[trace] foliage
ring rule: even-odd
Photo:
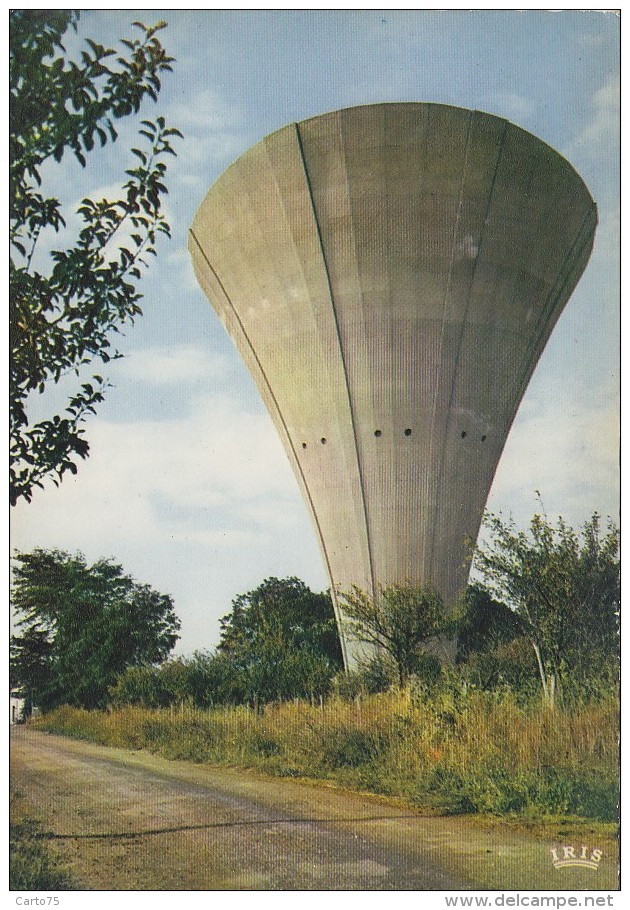
[[[327,593],[314,593],[300,580],[294,577],[279,579],[271,577],[265,580],[255,589],[243,595],[239,595],[233,602],[231,612],[221,619],[221,638],[218,650],[230,655],[246,648],[253,647],[266,640],[277,640],[288,646],[306,648],[322,654],[335,662],[341,662],[341,649],[331,599]]]
[[[553,705],[555,689],[562,683],[575,683],[596,674],[602,662],[608,662],[618,651],[618,626],[620,603],[619,530],[609,521],[606,531],[602,530],[600,517],[596,512],[577,533],[561,519],[554,526],[545,516],[535,515],[530,522],[529,534],[518,530],[513,523],[495,515],[486,516],[486,525],[491,533],[490,543],[477,549],[474,562],[490,591],[515,611],[536,658],[541,685],[547,702]]]
[[[166,662],[158,668],[143,667],[128,670],[120,676],[110,693],[114,704],[140,704],[150,708],[186,702],[199,707],[226,704],[262,704],[270,701],[321,695],[330,689],[333,676],[341,668],[341,653],[331,601],[327,594],[315,594],[296,578],[281,579],[266,579],[257,589],[235,599],[232,613],[222,619],[222,639],[215,653],[196,652],[192,658]]]
[[[125,170],[126,179],[119,199],[82,199],[76,215],[82,224],[72,246],[45,254],[41,250],[66,224],[60,200],[42,191],[42,182],[54,175],[54,164],[70,153],[85,167],[87,154],[117,139],[116,120],[137,114],[145,97],[157,100],[162,72],[170,71],[173,58],[167,56],[156,34],[166,23],[150,27],[134,22],[140,37],[122,41],[123,49],[118,53],[87,38],[79,63],[67,58],[62,39],[69,28],[76,29],[79,13],[61,10],[13,10],[10,14],[10,466],[10,497],[13,505],[22,497],[30,502],[35,487],[42,487],[46,477],[58,483],[66,472],[77,473],[76,456],[86,458],[89,448],[81,424],[102,400],[106,384],[98,373],[84,383],[80,377],[63,413],[33,422],[27,412],[27,401],[34,391],[41,395],[64,376],[74,372],[79,378],[83,367],[97,358],[104,363],[120,355],[111,347],[111,335],[141,313],[136,284],[154,251],[157,234],[169,235],[169,226],[161,211],[161,197],[166,193],[164,156],[173,154],[172,138],[181,134],[158,117],[154,123],[143,119],[139,132],[145,148],[131,148],[136,163]]]
[[[368,659],[359,662],[356,668],[338,673],[333,682],[333,691],[340,697],[346,699],[356,698],[368,694],[374,694],[387,691],[398,683],[398,673],[395,663],[387,653],[378,652]]]
[[[333,681],[333,691],[341,698],[347,699],[387,692],[394,688],[400,687],[400,680],[397,666],[389,654],[379,651],[368,659],[359,661],[355,669],[338,674]],[[427,653],[418,653],[414,660],[413,674],[407,678],[407,688],[420,688],[430,692],[442,680],[444,670],[438,657]]]
[[[34,703],[45,709],[64,703],[89,707],[103,706],[107,701],[107,690],[114,682],[117,674],[129,667],[163,660],[175,645],[180,624],[174,612],[171,596],[160,594],[147,585],[138,583],[111,560],[102,559],[89,567],[81,554],[71,555],[62,551],[38,549],[29,554],[19,553],[15,558],[12,604],[19,618],[18,626],[24,630],[23,635],[12,637],[12,675],[29,692]]]
[[[359,641],[374,646],[389,655],[395,664],[399,683],[402,687],[417,666],[422,646],[447,630],[449,624],[445,616],[444,604],[439,595],[431,589],[400,585],[381,588],[374,598],[354,586],[351,592],[342,594],[344,617],[353,636]]]
[[[150,708],[166,707],[177,701],[177,694],[172,686],[167,685],[169,681],[164,671],[168,664],[163,664],[159,667],[146,665],[129,667],[117,677],[115,684],[110,688],[109,695],[112,705],[139,705]]]
[[[214,669],[219,671],[218,700],[239,702],[266,701],[306,696],[328,691],[333,674],[342,667],[341,648],[331,600],[329,594],[313,592],[298,578],[279,579],[270,577],[255,589],[234,599],[231,613],[221,619],[221,639],[215,657]]]
[[[515,812],[533,817],[553,813],[565,813],[614,822],[617,817],[619,700],[608,696],[593,704],[548,711],[537,696],[520,704],[508,690],[483,692],[444,678],[429,694],[397,689],[375,695],[341,699],[336,695],[317,702],[306,700],[247,707],[224,707],[201,710],[185,704],[166,711],[132,707],[99,712],[62,708],[34,721],[36,727],[118,746],[148,749],[166,757],[258,768],[282,776],[303,776],[331,779],[340,784],[385,793],[450,812]]]
[[[460,678],[481,689],[488,690],[507,687],[520,696],[528,697],[537,684],[537,669],[534,653],[524,634],[521,619],[515,611],[493,597],[480,583],[469,584],[463,599],[462,610],[457,623],[458,633],[456,664]]]
[[[496,644],[493,648],[471,652],[464,663],[460,664],[458,668],[461,677],[476,687],[485,690],[506,689],[512,692],[517,698],[528,697],[540,690],[539,674],[534,652],[526,637],[520,636],[510,641]]]
[[[129,669],[120,675],[109,693],[114,704],[134,704],[155,708],[185,702],[198,707],[208,707],[213,705],[262,704],[269,701],[321,695],[330,689],[332,677],[341,667],[341,652],[331,600],[327,594],[316,594],[297,578],[278,579],[270,577],[254,590],[235,598],[231,613],[221,619],[221,640],[215,653],[196,652],[192,658],[167,661],[159,667],[138,667]]]
[[[230,681],[231,662],[216,655],[197,651],[192,658],[179,658],[165,661],[159,666],[142,666],[130,667],[120,674],[110,690],[110,698],[113,705],[139,705],[149,708],[165,707],[187,703],[200,707],[205,707],[232,700],[233,693]]]
[[[25,698],[24,716],[28,717],[32,713],[34,695],[49,690],[52,680],[53,643],[49,631],[36,625],[26,627],[21,637],[11,637],[10,684],[12,688],[20,688]]]
[[[186,703],[199,707],[207,707],[215,705],[260,704],[270,701],[319,695],[329,690],[334,669],[327,658],[306,649],[280,648],[264,641],[256,653],[248,651],[233,655],[221,653],[196,653],[192,658],[166,662],[159,667],[133,667],[120,674],[110,692],[111,702],[116,705],[130,704],[154,708]]]
[[[503,603],[494,599],[488,591],[478,584],[469,584],[463,599],[463,609],[457,625],[458,638],[456,662],[461,663],[474,653],[486,653],[512,641],[522,634],[522,625],[518,614]]]

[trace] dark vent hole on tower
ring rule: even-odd
[[[461,434],[461,439],[466,438],[467,434],[467,432],[466,431],[462,431]]]
[[[487,436],[486,435],[482,435],[481,440],[483,442],[485,442],[487,438]]]
[[[321,440],[320,439],[322,445],[325,445],[327,441],[325,437],[322,437]]]
[[[412,432],[412,431],[410,428],[406,428],[404,431],[404,435],[407,437],[411,436]]]
[[[378,438],[382,436],[382,431],[378,429],[374,431],[374,436]]]
[[[302,448],[305,449],[307,448],[307,443],[305,442],[302,443]]]

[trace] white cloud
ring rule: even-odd
[[[575,414],[555,407],[541,408],[538,403],[529,402],[513,426],[499,466],[488,502],[490,511],[512,512],[519,523],[526,523],[537,507],[534,494],[538,489],[549,516],[561,514],[572,524],[580,526],[595,510],[616,517],[619,507],[619,411],[614,401],[604,410],[588,408]]]
[[[608,80],[604,85],[594,92],[591,102],[591,116],[581,130],[572,141],[565,153],[568,158],[579,155],[586,155],[593,159],[598,159],[603,152],[607,158],[612,154],[616,154],[619,142],[620,120],[620,84],[618,76],[615,74],[610,76]]]
[[[204,129],[199,129],[195,133],[187,132],[177,156],[170,164],[169,170],[183,180],[185,170],[206,166],[210,163],[222,165],[230,161],[244,149],[243,139],[237,130],[225,129],[216,129],[209,125]]]
[[[529,121],[535,111],[535,105],[532,99],[520,94],[513,92],[496,92],[485,97],[483,104],[483,110],[487,112],[500,116],[516,124],[521,126]]]
[[[17,538],[44,539],[44,545],[84,548],[93,540],[103,541],[120,535],[158,542],[170,537],[210,535],[215,543],[231,544],[235,535],[270,534],[276,520],[284,527],[288,516],[299,509],[299,495],[293,475],[272,423],[264,413],[248,413],[228,398],[200,398],[190,416],[171,420],[115,423],[95,419],[90,428],[91,455],[74,478],[65,479],[58,492],[52,489],[35,496],[32,505],[18,509],[14,526]],[[186,530],[186,521],[195,525]]]
[[[162,258],[166,260],[170,271],[175,273],[173,285],[180,290],[191,290],[196,294],[200,293],[200,287],[195,275],[190,254],[185,245],[179,246],[174,245],[167,251],[163,251]]]
[[[213,530],[204,529],[200,530],[182,529],[171,535],[173,540],[184,541],[190,545],[198,545],[208,550],[220,551],[224,552],[235,549],[243,550],[244,548],[257,546],[260,536],[255,530],[239,529]]]
[[[58,490],[51,486],[36,493],[32,504],[21,503],[13,512],[12,547],[22,552],[37,547],[82,551],[90,561],[110,555],[135,577],[174,597],[177,611],[183,621],[182,640],[177,651],[184,653],[209,646],[218,639],[218,618],[226,613],[233,598],[271,576],[297,575],[318,590],[326,586],[325,575],[310,522],[287,459],[273,425],[265,413],[245,408],[235,398],[195,398],[193,413],[173,420],[112,423],[96,418],[89,427],[91,454],[76,476],[65,479]]]
[[[243,411],[232,400],[200,398],[190,418],[103,426],[101,436],[110,450],[108,462],[108,477],[115,476],[117,484],[124,477],[132,476],[134,488],[141,483],[147,496],[160,496],[172,507],[241,507],[250,497],[279,496],[291,485],[292,476],[271,421],[263,414],[254,414]],[[115,439],[115,452],[110,441]]]
[[[602,32],[597,33],[589,32],[583,32],[578,35],[578,41],[589,49],[596,49],[602,47],[606,44],[606,35]]]
[[[191,95],[186,102],[173,102],[169,107],[169,118],[183,131],[188,129],[203,132],[221,132],[240,127],[243,121],[243,115],[239,108],[228,105],[217,91],[206,88]]]
[[[177,102],[169,106],[169,121],[184,133],[184,141],[177,146],[177,156],[169,164],[169,175],[189,189],[201,187],[207,189],[212,178],[212,170],[216,171],[215,177],[249,145],[245,138],[244,117],[240,110],[225,103],[218,93],[207,88],[194,94],[185,102]]]
[[[599,221],[596,232],[594,249],[599,259],[605,261],[608,267],[605,278],[611,287],[610,296],[618,300],[618,276],[620,249],[621,215],[620,206],[618,202],[614,204],[600,206],[598,213]]]
[[[156,386],[166,386],[175,383],[217,379],[222,375],[226,368],[225,358],[215,352],[210,358],[207,352],[192,344],[182,344],[165,348],[161,346],[136,350],[126,355],[118,367],[118,372],[121,377]]]

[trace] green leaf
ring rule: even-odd
[[[73,455],[87,455],[87,444],[77,435],[69,418],[80,421],[103,399],[102,390],[87,385],[70,398],[65,419],[56,414],[34,426],[28,423],[26,403],[30,392],[38,392],[46,402],[46,389],[68,375],[80,378],[81,369],[95,358],[108,362],[109,337],[140,312],[136,284],[141,272],[130,251],[119,244],[116,254],[116,229],[127,218],[136,232],[131,239],[137,254],[153,221],[159,221],[159,194],[165,192],[165,184],[156,185],[163,172],[158,166],[149,174],[149,156],[138,148],[133,153],[141,166],[130,171],[120,199],[93,201],[87,196],[76,209],[82,224],[64,252],[52,250],[42,270],[50,278],[10,263],[11,296],[18,308],[11,358],[15,394],[11,397],[11,502],[31,501],[33,489],[43,488],[46,479],[57,483],[74,462]],[[122,40],[119,54],[88,37],[74,59],[66,54],[61,39],[66,28],[76,28],[76,14],[33,15],[13,10],[11,19],[20,18],[23,26],[19,45],[10,49],[12,123],[17,124],[10,138],[12,185],[17,188],[11,210],[11,245],[15,256],[28,256],[42,230],[66,226],[58,199],[35,191],[49,175],[41,167],[47,159],[59,162],[68,148],[84,168],[97,139],[101,146],[119,137],[112,121],[131,115],[160,90],[160,71],[169,60],[155,34],[163,24],[148,29],[139,23],[145,34],[140,40]],[[161,154],[158,127],[149,119],[139,124],[155,158]],[[110,243],[119,261],[104,262],[103,247]],[[101,61],[113,57],[120,65],[110,71]],[[28,326],[28,345],[24,344],[24,326]],[[41,54],[39,62],[28,54]],[[102,178],[95,172],[95,185]],[[54,59],[43,62],[54,51]]]

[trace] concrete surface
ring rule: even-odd
[[[399,103],[350,108],[288,126],[263,140],[234,163],[212,187],[197,212],[190,235],[190,249],[197,277],[254,377],[283,442],[311,514],[334,592],[349,590],[354,583],[372,594],[378,585],[399,583],[432,584],[452,606],[469,577],[466,540],[476,538],[493,477],[515,413],[548,337],[589,259],[597,218],[595,205],[577,172],[549,146],[505,120],[478,112],[435,104]],[[346,660],[357,653],[345,640]]]

